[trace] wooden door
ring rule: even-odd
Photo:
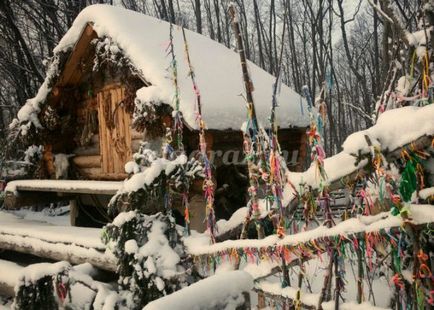
[[[101,164],[102,173],[106,175],[119,175],[120,177],[125,174],[124,166],[126,162],[130,160],[132,156],[131,149],[131,117],[126,111],[123,102],[125,95],[125,88],[121,86],[111,86],[103,89],[97,93],[100,144]]]

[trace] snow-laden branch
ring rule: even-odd
[[[211,245],[202,245],[195,242],[185,242],[189,253],[195,256],[217,255],[223,253],[230,253],[239,249],[253,249],[258,252],[285,247],[296,248],[316,240],[319,246],[318,251],[326,251],[324,247],[326,243],[338,237],[345,242],[372,233],[377,233],[381,230],[395,230],[400,228],[405,222],[400,216],[394,216],[388,212],[384,212],[374,216],[361,216],[357,218],[352,218],[342,222],[331,228],[322,226],[312,230],[292,235],[288,235],[281,240],[277,235],[273,235],[260,240],[255,239],[235,240],[231,240]],[[422,225],[434,222],[434,206],[430,205],[408,205],[412,220],[413,225]]]

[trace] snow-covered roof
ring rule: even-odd
[[[54,50],[54,54],[70,50],[79,39],[87,24],[91,24],[98,37],[109,37],[121,48],[144,79],[152,85],[138,90],[137,96],[142,102],[159,101],[172,104],[174,95],[174,87],[168,71],[170,60],[165,50],[169,42],[169,23],[123,8],[106,5],[94,5],[86,8],[78,16],[71,27]],[[185,30],[191,57],[201,94],[203,107],[202,113],[208,129],[239,129],[246,118],[244,94],[240,63],[238,54],[219,43],[199,34]],[[180,107],[186,122],[192,127],[196,129],[195,98],[184,51],[184,44],[181,28],[175,26],[173,32],[175,52],[177,58],[180,93]],[[300,95],[285,85],[282,85],[278,99],[279,106],[276,114],[279,125],[286,128],[290,126],[303,127],[309,124],[305,101]],[[275,78],[249,61],[248,65],[255,90],[253,94],[259,122],[268,127],[272,93],[272,88]],[[46,80],[35,98],[29,100],[17,116],[21,124],[27,121],[37,122],[34,114],[39,112],[39,102],[44,100],[50,90],[47,82],[50,72],[48,72]]]

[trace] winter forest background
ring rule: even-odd
[[[375,105],[391,78],[391,71],[399,67],[399,61],[406,62],[408,57],[395,42],[399,42],[399,30],[393,28],[390,23],[384,23],[369,3],[376,4],[377,0],[238,0],[234,2],[239,9],[247,57],[273,75],[277,72],[283,22],[288,26],[284,41],[282,72],[283,82],[300,93],[303,85],[308,85],[312,94],[318,94],[324,84],[327,93],[326,100],[328,121],[325,132],[325,148],[328,155],[338,152],[342,143],[349,134],[373,125]],[[48,63],[54,48],[83,8],[94,3],[107,3],[124,7],[179,24],[210,37],[233,49],[235,45],[228,10],[229,0],[57,0],[1,0],[0,5],[0,107],[1,114],[0,129],[0,139],[7,139],[5,133],[9,123],[26,100],[34,96],[44,78],[45,67]],[[382,7],[386,7],[390,3],[394,9],[394,15],[409,32],[415,31],[418,18],[417,13],[422,1],[418,0],[380,0]],[[404,65],[400,70],[406,70]]]

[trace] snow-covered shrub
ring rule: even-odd
[[[135,99],[134,100],[133,127],[140,131],[146,130],[147,136],[152,138],[162,136],[165,130],[164,123],[161,119],[166,116],[171,115],[173,111],[172,107],[166,104],[162,104],[163,100],[161,97],[161,89],[153,85],[143,87],[137,90]]]
[[[95,55],[94,62],[92,70],[96,73],[102,69],[111,69],[109,70],[127,68],[133,71],[137,71],[136,70],[129,59],[122,50],[113,40],[108,37],[102,38],[97,38],[91,41],[95,48]]]
[[[24,162],[25,166],[26,174],[33,177],[38,174],[41,167],[41,166],[43,147],[42,145],[37,146],[35,145],[31,145],[25,150],[24,155]]]
[[[159,213],[148,216],[135,211],[120,213],[105,229],[103,240],[118,258],[119,287],[123,290],[124,306],[130,309],[138,309],[149,302],[179,289],[193,282],[192,271],[192,263],[186,254],[181,235],[176,226],[173,217]]]
[[[138,210],[143,213],[148,214],[164,211],[169,207],[167,199],[171,192],[181,192],[185,190],[194,179],[203,177],[202,167],[198,161],[194,159],[188,160],[186,156],[182,154],[170,160],[165,158],[157,157],[157,153],[149,148],[149,143],[143,143],[138,153],[134,154],[134,161],[127,163],[126,168],[127,172],[133,173],[129,179],[125,181],[123,189],[112,198],[109,205],[109,211],[112,215],[116,215],[122,211]]]
[[[188,188],[193,179],[202,176],[202,168],[199,162],[194,159],[190,160],[183,154],[177,156],[173,151],[169,156],[159,157],[156,151],[151,149],[149,143],[144,142],[137,153],[133,155],[134,160],[126,164],[126,170],[130,175],[129,179],[125,181],[122,189],[112,199],[109,204],[109,211],[113,216],[117,215],[113,222],[104,228],[103,241],[113,252],[118,259],[119,284],[124,305],[130,309],[139,309],[149,302],[181,288],[196,280],[192,276],[192,264],[185,251],[180,232],[170,211],[171,196],[176,192],[181,192]],[[166,143],[162,151],[164,155],[171,146]]]
[[[21,274],[18,278],[18,282],[15,288],[15,298],[11,309],[28,310],[36,309],[57,310],[59,307],[58,301],[65,297],[61,291],[64,286],[57,279],[61,279],[63,274],[66,274],[71,267],[66,261],[53,264],[45,263],[31,265],[23,270]]]

